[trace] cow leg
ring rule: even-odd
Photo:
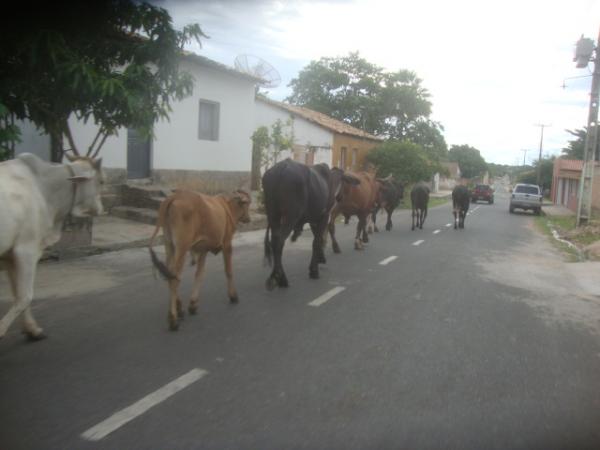
[[[367,232],[368,234],[372,234],[373,232],[378,231],[376,225],[376,215],[379,209],[375,208],[374,208],[372,212],[369,214],[370,220],[367,228]]]
[[[8,270],[9,280],[15,300],[10,309],[0,321],[0,339],[4,336],[13,322],[21,313],[25,312],[23,325],[25,334],[32,340],[39,340],[45,338],[43,331],[37,324],[30,310],[30,305],[33,298],[34,282],[39,253],[33,248],[21,248],[13,250],[13,260],[8,265]]]
[[[175,251],[175,247],[171,239],[171,234],[167,231],[165,233],[165,243],[164,243],[166,258],[166,265],[172,273],[174,266]],[[178,289],[176,291],[177,298],[176,299],[177,311],[177,315],[179,319],[183,319],[184,315],[183,309],[183,305],[179,296]],[[195,259],[193,254],[191,260],[191,265],[195,264]],[[176,274],[178,278],[180,274]]]
[[[371,214],[366,214],[364,218],[364,222],[362,232],[362,240],[365,244],[369,242],[368,232],[368,228],[371,227]]]
[[[365,230],[366,220],[363,214],[359,214],[358,217],[358,221],[355,239],[355,250],[363,250],[363,244],[361,238],[361,234],[366,235]]]
[[[334,210],[331,215],[331,216],[328,227],[329,233],[331,238],[332,248],[333,252],[338,254],[341,253],[341,250],[335,236],[335,222],[339,213],[335,210]]]
[[[387,215],[386,230],[386,231],[390,231],[392,228],[392,221],[391,219],[393,211],[392,209],[388,209],[386,208]]]
[[[419,228],[422,229],[423,229],[423,225],[427,215],[427,209],[422,209],[420,213],[420,217]]]
[[[232,255],[232,248],[231,243],[223,248],[223,257],[226,277],[227,279],[228,296],[231,303],[237,303],[239,300],[236,288],[234,282],[233,278]]]
[[[454,220],[454,229],[457,229],[457,226],[459,219],[456,208],[455,210],[454,208],[453,212]]]
[[[412,210],[412,225],[411,230],[413,230],[414,232],[415,226],[415,220],[416,212],[414,208]]]
[[[327,229],[327,215],[322,221],[322,222],[316,225],[310,224],[311,229],[313,233],[312,255],[309,267],[309,277],[312,279],[319,279],[319,270],[318,263],[326,263],[326,259],[324,253],[324,235],[326,235]]]
[[[179,327],[178,319],[183,317],[183,312],[182,303],[179,297],[179,287],[185,261],[185,257],[188,251],[187,247],[182,247],[179,242],[179,246],[175,249],[175,253],[169,266],[169,271],[177,277],[169,280],[170,300],[168,318],[169,327],[171,331],[176,331]]]
[[[291,227],[284,225],[284,226],[271,228],[271,239],[274,263],[272,272],[266,283],[267,290],[272,290],[275,286],[284,287],[288,287],[289,284],[282,265],[282,254],[285,241],[291,232]]]
[[[205,272],[205,264],[207,252],[202,252],[197,254],[196,259],[196,268],[190,301],[188,306],[188,310],[189,314],[194,315],[196,314],[202,280]]]

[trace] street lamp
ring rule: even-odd
[[[595,149],[597,148],[598,136],[598,108],[600,85],[600,52],[597,46],[594,49],[594,42],[590,39],[582,36],[576,44],[574,60],[577,68],[586,68],[590,61],[594,61],[594,68],[592,76],[592,83],[590,97],[587,132],[584,149],[583,167],[579,189],[576,223],[576,227],[591,219],[592,187],[595,162]],[[592,55],[595,49],[595,59],[592,59]],[[597,43],[600,43],[600,32],[599,34]]]

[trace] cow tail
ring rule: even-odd
[[[265,235],[264,244],[264,263],[265,267],[266,265],[271,266],[272,264],[272,247],[269,236],[270,226],[267,226]]]
[[[149,246],[150,257],[154,267],[153,268],[158,271],[163,278],[167,280],[172,280],[177,278],[167,267],[165,263],[161,261],[155,253],[153,249],[154,241],[161,227],[165,228],[165,233],[167,232],[166,227],[162,224],[165,219],[166,213],[171,202],[169,200],[165,200],[161,205],[159,209],[157,223],[153,234],[150,239]],[[154,274],[156,274],[155,270]]]

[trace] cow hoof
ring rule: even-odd
[[[35,334],[32,332],[24,331],[23,333],[25,336],[27,341],[30,342],[37,342],[43,340],[47,338],[47,335],[41,331],[39,333]]]
[[[321,264],[326,264],[327,262],[325,257],[324,256],[320,256],[318,259],[318,263]]]
[[[273,277],[269,277],[266,282],[266,288],[268,291],[272,291],[277,285],[277,283],[274,279]]]
[[[341,250],[338,244],[337,243],[333,243],[335,244],[332,244],[332,248],[333,252],[337,254],[341,253]]]
[[[360,241],[356,241],[354,246],[355,250],[363,250],[363,246],[361,242]]]
[[[362,241],[364,243],[368,243],[369,241],[368,235],[364,235]]]
[[[169,324],[169,330],[172,331],[178,331],[179,327],[179,322],[175,320],[176,321],[171,321],[170,319]]]
[[[196,315],[197,311],[197,306],[193,305],[195,306],[190,305],[188,308],[188,311],[190,315]]]
[[[386,231],[391,231],[392,227],[391,225],[386,225]]]
[[[320,278],[318,270],[310,270],[309,273],[309,278],[314,279],[318,279]]]
[[[233,296],[231,296],[229,297],[230,301],[230,303],[235,304],[237,304],[239,301],[239,299],[237,295]]]

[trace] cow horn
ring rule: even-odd
[[[74,162],[78,159],[76,155],[70,155],[69,153],[63,152],[63,155],[67,158],[69,162]]]

